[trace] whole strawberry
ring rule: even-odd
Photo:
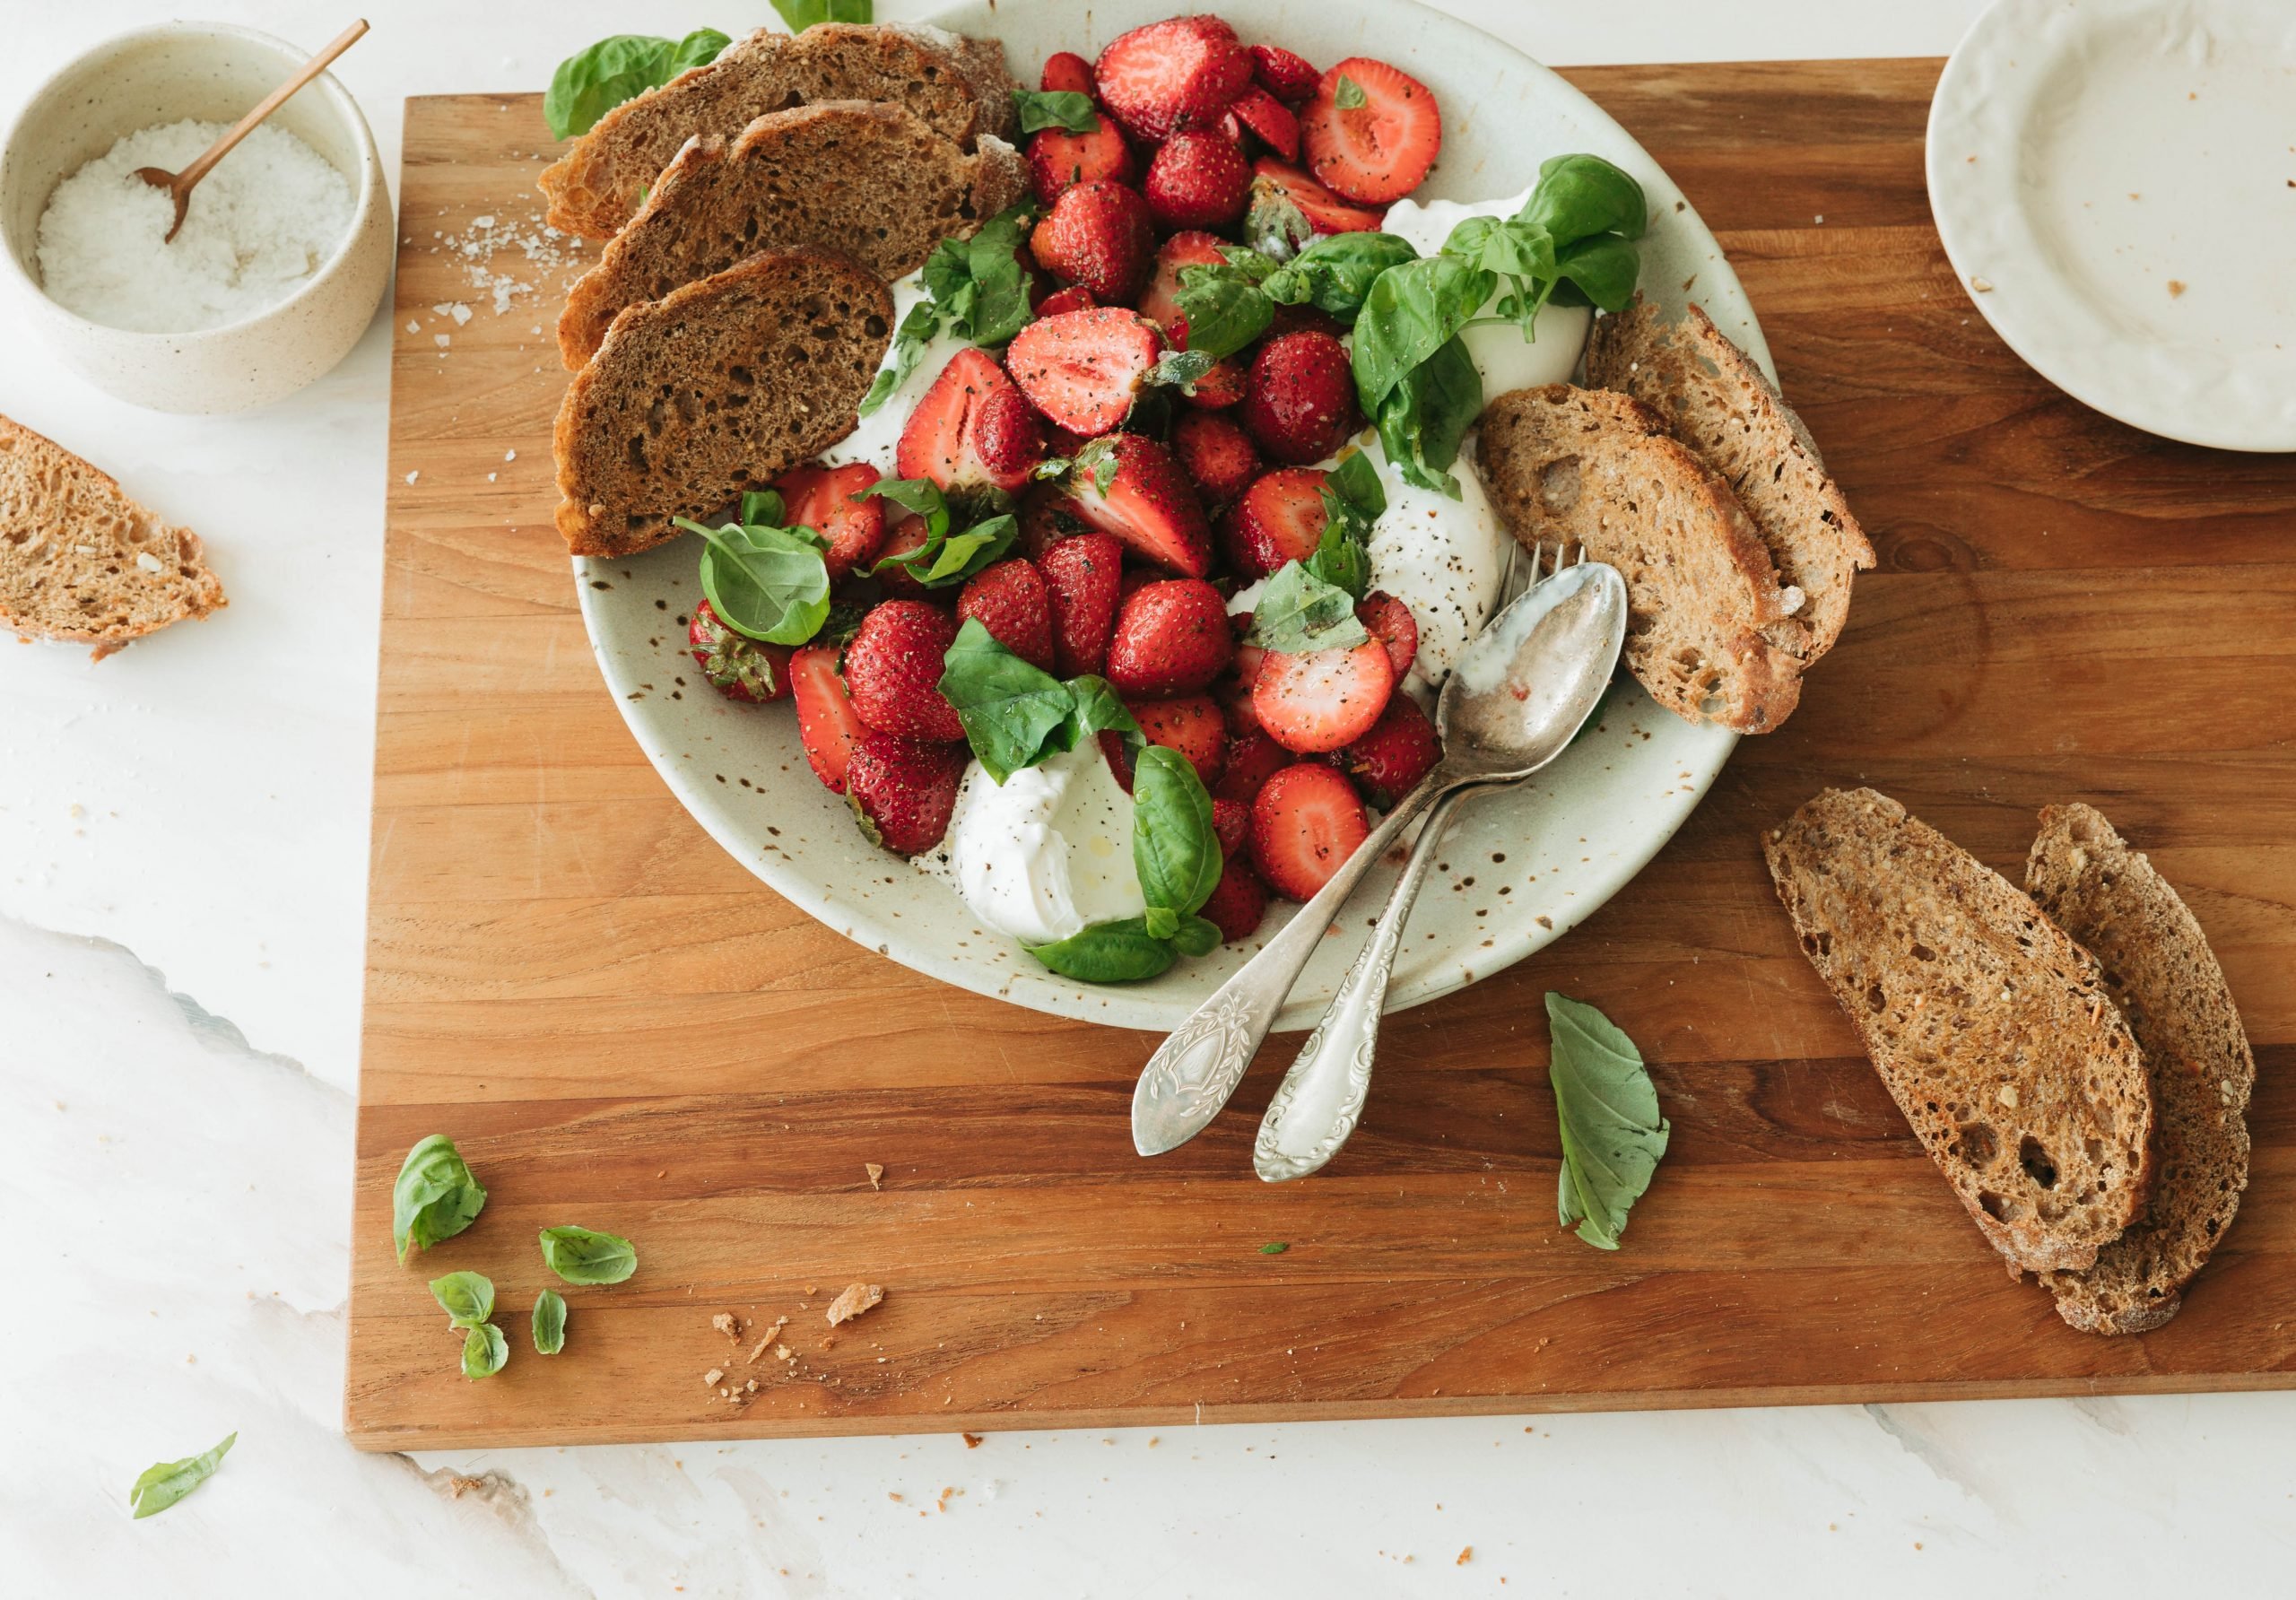
[[[1047,672],[1055,666],[1055,638],[1049,595],[1044,578],[1031,562],[1018,558],[993,563],[966,582],[956,606],[958,620],[977,619],[1005,648]]]
[[[1349,354],[1338,339],[1324,332],[1299,331],[1271,339],[1260,347],[1251,364],[1242,413],[1246,426],[1268,457],[1292,465],[1308,465],[1331,457],[1360,424]]]
[[[957,623],[941,607],[922,600],[893,599],[883,602],[867,613],[844,655],[844,675],[855,715],[869,729],[914,739],[955,742],[966,736],[955,709],[935,687],[944,670],[944,657],[958,631]]]
[[[1039,567],[1048,591],[1053,627],[1054,670],[1062,678],[1104,672],[1119,604],[1122,546],[1106,533],[1087,532],[1062,538],[1045,552]]]
[[[1338,752],[1335,761],[1373,804],[1387,809],[1414,787],[1441,758],[1441,744],[1430,717],[1409,695],[1395,693],[1377,722],[1365,733]]]
[[[1038,262],[1065,283],[1084,286],[1102,305],[1129,305],[1141,295],[1152,267],[1155,246],[1153,223],[1147,203],[1137,191],[1110,178],[1077,183],[1063,191],[1031,236],[1030,246]]]
[[[1076,134],[1057,126],[1045,128],[1031,135],[1025,150],[1033,190],[1040,203],[1052,205],[1064,192],[1076,185],[1102,180],[1129,182],[1135,175],[1134,159],[1129,144],[1112,118],[1096,114],[1092,129]]]
[[[1143,186],[1149,210],[1158,225],[1168,230],[1224,229],[1242,220],[1253,175],[1239,144],[1218,133],[1187,131],[1175,134],[1156,150]]]
[[[1107,677],[1126,699],[1157,699],[1195,694],[1209,686],[1231,660],[1235,646],[1219,591],[1201,579],[1181,578],[1150,583],[1131,595],[1121,606],[1109,652]]]
[[[1196,412],[1181,416],[1173,427],[1171,445],[1174,457],[1197,487],[1206,506],[1222,506],[1237,498],[1259,475],[1262,463],[1247,430],[1229,417],[1218,412]]]
[[[706,598],[696,603],[689,626],[689,640],[693,658],[709,683],[728,699],[744,703],[763,703],[781,698],[787,691],[791,648],[751,639],[724,625]]]
[[[964,747],[873,733],[860,741],[851,753],[847,771],[847,797],[865,835],[885,848],[903,856],[915,856],[937,845],[946,832],[968,759]]]

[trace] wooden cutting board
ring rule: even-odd
[[[407,108],[346,1430],[372,1449],[813,1433],[2289,1387],[2296,1360],[2296,458],[2218,454],[2140,436],[2055,393],[1990,334],[1942,256],[1924,196],[1921,141],[1935,61],[1607,68],[1570,73],[1673,172],[1730,251],[1798,403],[1878,547],[1845,636],[1783,732],[1744,743],[1693,820],[1632,885],[1568,938],[1504,975],[1390,1022],[1366,1125],[1324,1176],[1272,1187],[1251,1176],[1248,1141],[1295,1039],[1281,1039],[1212,1131],[1154,1162],[1130,1149],[1127,1100],[1151,1037],[1061,1022],[929,982],[811,923],[734,865],[675,804],[624,729],[591,661],[551,510],[550,427],[564,379],[546,335],[565,269],[506,249],[494,265],[541,288],[498,317],[457,242],[534,215],[543,135],[536,96],[416,99]],[[1921,1152],[1787,933],[1755,839],[1823,784],[1877,785],[1993,864],[2014,871],[2046,802],[2095,801],[2187,895],[2218,949],[2257,1048],[2255,1177],[2238,1222],[2177,1320],[2142,1340],[2072,1333],[2038,1287],[2012,1283]],[[1552,987],[1599,1004],[1645,1048],[1674,1132],[1669,1153],[1616,1255],[1559,1231],[1541,994]],[[390,1182],[407,1147],[433,1131],[455,1137],[491,1194],[474,1228],[403,1269],[390,1250]],[[544,1275],[535,1230],[569,1221],[628,1234],[643,1265],[623,1286],[574,1290],[565,1353],[536,1357],[525,1322]],[[495,1279],[513,1353],[502,1376],[468,1384],[424,1280],[465,1266]],[[829,1337],[827,1301],[853,1280],[884,1285],[883,1307]],[[743,1359],[778,1317],[787,1348]]]

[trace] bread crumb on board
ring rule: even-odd
[[[883,1165],[874,1162],[865,1162],[865,1170],[873,1189],[882,1189],[881,1180],[885,1170]]]
[[[826,1314],[828,1322],[833,1326],[862,1314],[881,1303],[883,1298],[883,1290],[880,1285],[854,1283],[841,1291],[829,1308]]]
[[[711,1326],[730,1340],[738,1339],[740,1328],[737,1318],[732,1314],[721,1311],[711,1317]]]

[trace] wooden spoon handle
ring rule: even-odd
[[[274,90],[177,177],[178,191],[185,194],[250,132],[301,88],[320,74],[370,30],[368,22],[358,19]]]

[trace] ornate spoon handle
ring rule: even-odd
[[[1355,1128],[1368,1095],[1386,994],[1407,918],[1436,854],[1435,848],[1457,804],[1474,790],[1464,785],[1448,790],[1436,802],[1371,935],[1274,1097],[1255,1142],[1254,1166],[1259,1177],[1271,1183],[1296,1178],[1318,1170],[1333,1157]]]

